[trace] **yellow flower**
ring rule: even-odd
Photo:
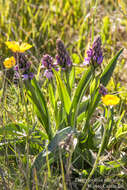
[[[118,104],[120,100],[117,96],[108,94],[102,97],[102,101],[106,106],[110,106],[111,105],[112,106]]]
[[[8,41],[6,42],[5,43],[9,49],[10,49],[14,52],[17,52],[22,53],[31,48],[33,46],[27,43],[23,43],[19,44],[21,43],[14,41]]]
[[[5,67],[5,68],[9,69],[13,67],[16,63],[16,61],[14,57],[13,56],[9,58],[6,58],[4,62],[3,63]]]

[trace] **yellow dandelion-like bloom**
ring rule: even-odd
[[[9,69],[13,67],[14,65],[15,67],[16,62],[15,58],[13,56],[9,58],[6,58],[4,62],[3,63],[5,67],[5,68]]]
[[[13,52],[24,53],[24,52],[32,47],[33,46],[27,43],[23,43],[19,44],[21,43],[14,41],[9,41],[5,42],[5,43],[9,49],[11,49]]]
[[[102,102],[107,106],[113,106],[119,103],[120,100],[117,96],[108,94],[102,97]]]

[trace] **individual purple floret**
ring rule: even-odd
[[[56,42],[56,49],[57,51],[56,60],[59,65],[62,69],[65,69],[72,66],[72,62],[70,57],[65,47],[63,42],[61,41],[63,40],[58,39]]]
[[[100,87],[99,92],[102,96],[105,96],[107,94],[107,90],[101,83],[99,87],[99,89]]]
[[[22,74],[23,80],[28,80],[29,79],[29,75],[28,74],[24,74],[23,76]]]
[[[18,65],[17,65],[15,66],[14,67],[14,71],[18,71]]]
[[[45,76],[49,79],[51,79],[53,77],[53,73],[52,70],[45,70],[44,75]]]
[[[44,77],[45,76],[49,79],[51,79],[53,77],[53,73],[52,68],[55,68],[53,69],[58,70],[57,65],[57,63],[53,63],[53,59],[50,55],[46,54],[42,57],[42,64],[41,68],[46,69],[44,73]]]
[[[102,38],[98,37],[94,40],[92,47],[88,49],[90,50],[87,51],[87,57],[85,58],[84,65],[91,64],[95,67],[101,64],[103,60],[103,56],[101,44],[101,39]]]
[[[26,80],[31,79],[29,80],[33,79],[34,75],[33,73],[27,73],[29,74],[24,74],[22,75],[23,79],[24,80]]]

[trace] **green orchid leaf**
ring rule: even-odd
[[[86,70],[83,76],[79,82],[74,95],[72,102],[71,108],[72,114],[71,113],[72,120],[71,118],[72,122],[72,126],[76,125],[75,124],[76,118],[78,114],[79,109],[81,100],[82,100],[82,98],[88,87],[92,78],[92,72],[93,72],[91,67],[89,67],[87,71]]]
[[[40,87],[39,87],[37,82],[36,79],[33,79],[32,82],[28,81],[25,82],[26,87],[27,91],[27,93],[29,100],[33,103],[35,110],[36,113],[39,120],[43,126],[50,140],[52,137],[52,130],[50,124],[50,119],[47,106],[43,94],[40,89]]]
[[[60,77],[58,73],[53,69],[54,74],[56,78],[57,85],[60,98],[63,104],[67,114],[69,114],[71,106],[71,101],[66,87]]]

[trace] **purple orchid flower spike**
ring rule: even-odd
[[[16,64],[14,68],[15,74],[14,73],[14,78],[15,82],[17,80],[18,82],[19,76],[20,78],[19,71],[20,69],[20,73],[22,76],[23,80],[27,80],[29,79],[31,80],[34,76],[34,74],[30,72],[31,61],[30,63],[29,61],[24,53],[19,53],[18,55],[18,59],[17,61],[17,57],[15,54]]]
[[[63,70],[67,69],[67,68],[72,66],[72,62],[70,57],[65,47],[63,42],[61,41],[63,40],[58,39],[56,43],[56,48],[57,52],[56,59],[57,63]]]
[[[101,39],[102,38],[98,37],[94,40],[92,47],[88,49],[90,50],[87,51],[87,56],[84,61],[84,65],[92,64],[95,68],[96,67],[102,63],[103,61],[103,56],[101,44]]]
[[[58,70],[57,66],[58,64],[53,62],[53,59],[50,55],[46,54],[44,56],[43,54],[42,60],[42,64],[41,68],[46,69],[44,73],[44,77],[45,76],[49,79],[51,79],[53,77],[53,73],[52,68],[54,68],[57,72]]]

